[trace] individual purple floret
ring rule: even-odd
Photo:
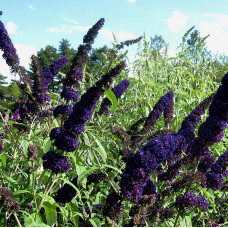
[[[182,196],[177,197],[176,201],[175,206],[179,209],[180,213],[184,213],[185,209],[196,209],[194,208],[199,207],[204,211],[206,211],[207,210],[209,205],[207,201],[203,198],[195,196],[193,193],[186,193]]]
[[[57,135],[61,133],[63,130],[59,127],[55,128],[54,127],[51,131],[49,136],[51,140],[52,140],[56,139]]]
[[[16,121],[20,120],[20,118],[19,109],[17,109],[14,114],[13,119],[12,117],[12,121]]]
[[[79,96],[77,91],[71,88],[65,88],[61,93],[61,98],[63,98],[67,101],[70,101],[71,100],[75,102],[78,100],[78,96]]]
[[[55,145],[59,150],[68,151],[66,152],[71,152],[77,149],[78,147],[78,140],[76,136],[70,132],[62,132],[58,134],[55,141]]]
[[[54,110],[53,114],[56,119],[59,115],[64,115],[68,116],[72,114],[73,112],[73,107],[70,105],[60,105],[58,106],[57,106]]]
[[[115,95],[117,100],[119,99],[129,86],[130,84],[129,80],[125,79],[112,89],[112,90]],[[111,106],[111,101],[107,98],[105,98],[102,103],[100,109],[98,113],[100,114],[98,115],[100,115],[105,112],[108,111],[110,104]]]
[[[57,60],[53,63],[47,68],[43,71],[44,81],[45,79],[46,85],[47,85],[52,82],[52,80],[54,77],[61,69],[66,63],[67,65],[68,59],[68,58],[64,56]]]
[[[43,166],[45,169],[49,169],[53,172],[57,174],[59,173],[63,173],[68,171],[71,165],[70,162],[69,158],[59,155],[52,151],[50,151],[43,155],[42,159],[44,160],[43,165]]]
[[[17,54],[16,50],[10,38],[9,37],[8,33],[4,26],[4,25],[1,20],[0,23],[0,50],[4,51],[3,52],[3,57],[6,61],[6,62],[9,66],[12,72],[16,73],[19,69],[19,58]]]

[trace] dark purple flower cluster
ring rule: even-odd
[[[43,75],[44,79],[46,85],[49,85],[52,81],[55,75],[57,75],[63,66],[67,64],[68,60],[69,61],[67,57],[64,56],[54,62],[47,68],[43,71]]]
[[[202,116],[205,112],[205,111],[209,106],[214,96],[214,94],[211,94],[211,95],[201,102],[182,122],[181,129],[177,132],[180,134],[184,135],[186,138],[188,142],[188,144],[193,141],[193,140],[195,137],[195,129],[197,124],[201,119],[201,114]]]
[[[210,151],[208,151],[205,157],[199,162],[198,167],[198,171],[199,171],[205,174],[211,167],[215,161],[215,156],[212,155]]]
[[[61,98],[63,98],[67,101],[70,101],[71,100],[75,102],[78,100],[78,92],[75,90],[71,88],[65,88],[61,93]]]
[[[73,112],[73,107],[70,105],[60,105],[58,106],[54,109],[54,110],[53,114],[56,119],[59,115],[63,115],[68,116],[72,114]]]
[[[70,168],[71,164],[70,165],[70,160],[66,157],[59,155],[52,151],[50,151],[45,154],[44,154],[42,159],[44,160],[43,164],[43,168],[52,170],[52,172],[57,173],[55,174],[67,172]]]
[[[199,127],[198,134],[203,144],[207,146],[210,145],[210,146],[217,142],[221,141],[223,137],[223,132],[225,129],[227,125],[228,119],[228,110],[227,106],[228,98],[227,93],[228,85],[227,80],[228,76],[228,72],[223,78],[222,80],[222,84],[218,89],[209,108],[209,116],[203,124]]]
[[[6,61],[6,62],[9,66],[10,67],[12,72],[17,72],[19,67],[19,58],[17,54],[16,50],[10,38],[9,37],[8,33],[4,26],[4,25],[1,20],[0,23],[0,50],[4,51],[3,52],[3,57]]]
[[[51,131],[49,136],[51,140],[55,140],[58,134],[59,134],[64,131],[59,127],[55,128],[54,127]]]
[[[60,133],[56,136],[55,145],[59,150],[68,151],[66,152],[71,152],[77,149],[78,147],[78,140],[77,138],[73,133],[65,131]]]
[[[103,216],[108,217],[116,223],[118,223],[121,216],[123,212],[123,207],[125,206],[121,203],[122,199],[117,193],[111,193],[107,196],[106,201],[106,202],[104,206],[102,211],[103,215]]]
[[[166,111],[166,116],[168,113],[168,116],[172,115],[172,106],[171,108],[173,101],[173,97],[174,95],[172,91],[171,91],[166,94],[167,95],[162,96],[156,104],[153,109],[150,113],[145,122],[144,128],[153,128],[153,127],[161,116],[163,111],[167,110]],[[168,108],[168,110],[165,109]]]
[[[184,213],[185,209],[196,209],[194,208],[199,207],[204,211],[206,211],[207,210],[209,205],[207,201],[203,198],[195,196],[193,193],[186,193],[182,196],[177,197],[175,204],[175,206],[179,209],[180,213]]]
[[[84,64],[88,61],[88,54],[91,49],[92,48],[90,44],[86,44],[82,45],[79,45],[77,52],[72,61],[72,63],[69,71],[67,72],[66,77],[63,83],[64,85],[64,87],[68,87],[69,88],[72,86],[79,86],[79,82],[77,82],[83,78],[83,76],[82,69]]]
[[[16,202],[10,197],[13,197],[13,193],[8,189],[7,189],[0,187],[0,193],[1,199],[0,203],[6,206],[6,211],[16,211],[16,212],[20,210],[20,204],[17,200]]]
[[[102,27],[104,23],[104,19],[102,17],[92,28],[91,27],[85,36],[84,35],[83,42],[85,44],[79,45],[77,52],[72,61],[71,68],[70,66],[70,71],[67,72],[66,77],[63,84],[64,84],[65,87],[70,87],[74,85],[79,86],[79,82],[78,81],[82,79],[83,76],[82,71],[83,66],[88,60],[88,54],[92,47],[91,46],[91,45],[94,41],[95,37],[97,36],[98,32]]]
[[[155,169],[159,167],[162,162],[175,160],[181,155],[181,151],[186,151],[186,141],[184,136],[179,135],[175,134],[169,135],[167,134],[154,138],[148,142],[145,146],[139,149],[136,154],[135,153],[127,164],[126,168],[121,178],[121,182],[120,183],[122,194],[133,201],[137,201],[142,195],[144,187],[145,187],[150,173],[154,172]]]
[[[8,189],[0,187],[0,196],[5,198],[9,198],[13,196],[13,193]]]
[[[92,183],[100,183],[102,181],[107,181],[107,176],[105,174],[101,173],[96,173],[92,172],[87,178],[87,183],[85,184],[90,185]]]
[[[99,99],[104,90],[104,86],[111,83],[113,77],[116,77],[121,71],[125,66],[125,62],[121,62],[121,63],[111,70],[111,71],[104,75],[102,77],[99,81],[96,82],[95,86],[92,87],[88,89],[86,93],[81,96],[81,100],[75,104],[73,111],[73,112],[65,122],[64,125],[65,130],[73,133],[77,135],[82,133],[84,131],[85,127],[85,123],[91,118],[92,114],[92,110],[96,107],[96,103]]]
[[[66,203],[69,203],[76,195],[76,190],[69,184],[64,184],[63,187],[59,188],[56,195],[53,197],[58,204],[62,207],[64,207]],[[76,177],[71,181],[76,187],[77,185],[77,177]]]
[[[83,43],[91,44],[94,43],[94,39],[95,39],[97,35],[99,30],[103,27],[105,19],[104,21],[104,18],[102,18],[94,25],[93,26],[93,27],[89,29],[87,33],[84,37],[83,39]]]
[[[205,174],[207,183],[206,184],[208,188],[210,188],[215,191],[220,189],[222,184],[224,180],[222,176],[226,176],[225,177],[228,175],[227,166],[228,168],[228,152],[227,152],[223,154],[222,154],[215,163],[211,166],[211,170]]]
[[[129,86],[130,84],[129,80],[125,79],[112,89],[112,90],[115,95],[117,100],[119,99]],[[105,98],[102,103],[100,109],[98,113],[100,116],[103,113],[108,111],[109,109],[110,104],[111,106],[111,101],[107,98]]]

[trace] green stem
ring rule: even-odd
[[[52,180],[53,172],[51,172],[51,176],[50,174],[49,178],[46,183],[44,190],[44,194],[47,194],[47,189],[51,180]],[[37,209],[37,214],[39,212],[42,206],[42,204],[44,200],[43,198],[42,198]]]

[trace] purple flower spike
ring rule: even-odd
[[[78,96],[79,96],[77,91],[71,88],[68,88],[64,89],[61,93],[61,98],[63,98],[68,101],[72,100],[72,101],[76,102],[78,100]]]
[[[52,151],[47,152],[49,153],[44,154],[42,159],[44,160],[43,165],[43,166],[45,169],[49,169],[53,171],[53,172],[57,174],[59,173],[63,173],[68,171],[71,165],[70,162],[70,160],[66,157],[59,155]]]
[[[9,37],[8,33],[4,26],[4,25],[0,20],[0,50],[4,51],[3,52],[3,57],[6,61],[6,62],[9,66],[10,67],[12,72],[17,72],[19,69],[19,58],[17,54],[16,50],[10,38]]]
[[[207,210],[209,205],[207,201],[207,200],[204,199],[200,197],[195,196],[193,193],[186,193],[182,196],[177,197],[175,205],[179,209],[181,213],[184,213],[185,209],[195,209],[197,207],[201,207],[203,211],[205,211]]]
[[[167,95],[162,96],[156,104],[151,112],[145,122],[144,128],[152,128],[156,123],[161,116],[163,111],[167,108],[171,101],[172,104],[173,96],[173,92],[171,91],[166,94]]]
[[[66,152],[71,152],[77,149],[78,147],[78,141],[76,136],[70,132],[62,132],[58,134],[55,141],[55,145],[59,150],[68,151]]]
[[[47,86],[50,82],[51,82],[55,75],[58,74],[62,67],[66,64],[67,64],[68,60],[68,58],[64,56],[57,60],[53,63],[47,68],[43,71],[44,80],[45,80]]]

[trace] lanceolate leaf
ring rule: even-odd
[[[112,90],[105,90],[105,94],[110,101],[111,101],[113,110],[117,109],[117,100],[115,95]]]

